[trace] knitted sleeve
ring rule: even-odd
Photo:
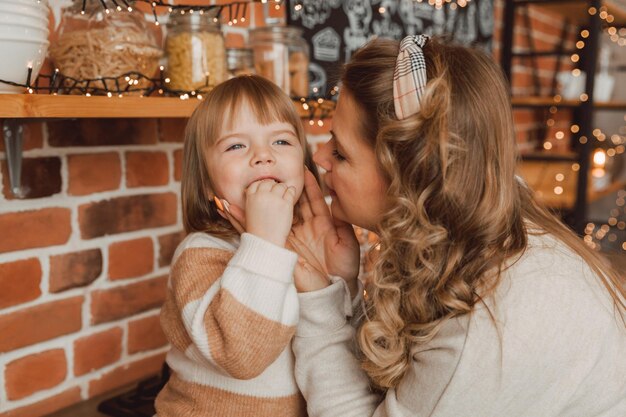
[[[369,380],[354,354],[355,330],[346,319],[355,307],[348,297],[349,292],[341,280],[335,280],[332,285],[322,290],[299,294],[300,300],[300,322],[292,345],[296,360],[296,380],[307,403],[307,412],[310,417],[331,417],[335,416],[350,417],[411,417],[432,415],[437,402],[452,377],[461,354],[468,323],[467,314],[459,320],[452,320],[440,333],[434,342],[416,352],[413,365],[397,389],[389,389],[383,399],[371,390]]]
[[[251,379],[260,374],[280,355],[292,338],[298,318],[299,305],[292,277],[297,258],[296,254],[249,234],[242,234],[240,247],[235,252],[211,247],[186,247],[176,259],[171,271],[167,298],[161,313],[161,321],[166,335],[173,346],[194,360],[207,362],[237,379]]]

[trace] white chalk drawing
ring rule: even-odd
[[[326,71],[318,64],[312,61],[309,65],[309,96],[313,96],[324,95],[327,91],[327,78]]]
[[[480,32],[483,37],[491,37],[493,34],[494,24],[494,20],[493,18],[494,14],[493,3],[490,1],[481,1],[478,5],[478,21]]]
[[[434,7],[425,2],[417,2],[413,0],[400,0],[399,15],[404,25],[407,35],[412,35],[425,33],[425,23],[433,20],[433,15]]]
[[[337,8],[341,5],[341,0],[304,0],[300,2],[302,7],[298,10],[291,6],[291,19],[296,20],[300,19],[303,27],[311,29],[317,25],[324,24],[331,15],[332,9]]]
[[[380,15],[382,19],[380,20],[374,20],[372,23],[372,31],[375,36],[386,38],[400,40],[403,35],[403,29],[400,24],[392,20],[392,16],[396,14],[398,6],[397,0],[376,0],[371,3],[376,4],[380,3],[379,8],[383,8],[384,10]]]
[[[344,0],[343,7],[345,13],[348,19],[349,25],[344,31],[345,57],[345,61],[349,60],[353,52],[365,44],[370,37],[370,25],[372,18],[372,9],[370,0]]]
[[[340,53],[341,39],[338,33],[332,27],[328,27],[316,33],[312,38],[313,52],[313,58],[318,61],[335,62],[339,60]]]
[[[465,16],[459,20],[454,33],[454,39],[458,42],[464,45],[471,45],[477,38],[478,34],[476,20],[476,4],[473,0],[464,8]]]
[[[456,9],[448,9],[447,11],[447,15],[445,29],[445,33],[451,34],[454,33],[455,28],[457,21],[458,8],[454,8]]]
[[[472,0],[467,2],[467,6],[452,8],[447,2],[443,7],[438,9],[427,1],[405,0],[289,0],[290,11],[288,24],[302,27],[311,50],[310,76],[316,81],[310,83],[311,89],[317,87],[320,94],[329,84],[332,88],[337,81],[340,64],[349,60],[353,53],[373,37],[399,39],[410,34],[447,35],[458,43],[475,46],[488,51],[492,48],[494,28],[494,0]]]

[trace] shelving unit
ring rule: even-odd
[[[601,29],[600,7],[604,6],[614,17],[613,26],[626,26],[626,10],[612,0],[506,0],[505,4],[502,41],[501,66],[508,79],[512,82],[512,68],[514,59],[530,59],[534,65],[536,57],[553,56],[559,58],[569,57],[574,51],[565,50],[564,41],[553,50],[535,50],[533,42],[529,41],[530,51],[522,51],[514,49],[514,33],[516,9],[532,5],[551,11],[564,17],[563,34],[564,40],[568,25],[574,25],[578,31],[585,29],[589,32],[583,49],[574,52],[581,56],[579,69],[587,74],[584,91],[588,100],[563,100],[557,93],[556,73],[560,70],[560,64],[558,60],[549,96],[512,97],[513,108],[525,108],[540,111],[551,107],[572,109],[574,123],[579,126],[579,131],[571,135],[570,152],[564,153],[539,152],[524,156],[521,168],[527,175],[534,170],[543,174],[544,178],[538,178],[528,181],[535,190],[538,197],[550,207],[560,211],[564,219],[577,233],[582,234],[586,224],[588,203],[623,188],[626,184],[614,183],[600,191],[595,191],[590,185],[590,162],[594,110],[626,111],[626,102],[596,102],[593,95]],[[561,194],[555,194],[552,185],[543,180],[553,174],[552,170],[561,169],[574,163],[579,164],[575,183],[562,184]],[[535,73],[535,92],[539,90],[537,77]],[[594,7],[597,12],[593,15],[589,13],[589,7]],[[526,24],[530,26],[527,13]],[[582,136],[589,139],[581,141]]]

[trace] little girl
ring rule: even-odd
[[[293,372],[294,362],[290,344],[299,316],[299,306],[293,276],[298,256],[284,247],[293,221],[294,206],[303,189],[305,164],[314,172],[300,120],[292,101],[274,84],[259,76],[242,76],[227,81],[214,88],[191,116],[185,132],[182,191],[183,222],[188,235],[178,247],[173,259],[166,299],[161,312],[161,325],[172,347],[166,360],[172,371],[171,378],[157,397],[155,406],[159,417],[230,416],[306,416],[305,403],[297,388]],[[240,236],[224,217],[229,203],[245,210],[246,232]]]

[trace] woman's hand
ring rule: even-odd
[[[290,233],[286,241],[285,247],[297,253],[299,258],[294,271],[294,283],[298,292],[306,292],[313,291],[327,287],[330,283],[325,270],[309,250]],[[227,219],[240,234],[246,232],[246,217],[243,210],[235,205],[231,205],[225,200],[217,200],[216,203],[221,215]],[[220,207],[224,208],[223,211]]]
[[[326,274],[340,276],[346,281],[353,297],[358,288],[357,282],[360,263],[360,248],[353,229],[352,225],[332,218],[318,183],[312,173],[306,170],[304,191],[299,201],[303,222],[292,227],[292,235],[289,240],[297,241],[299,246],[307,248]]]

